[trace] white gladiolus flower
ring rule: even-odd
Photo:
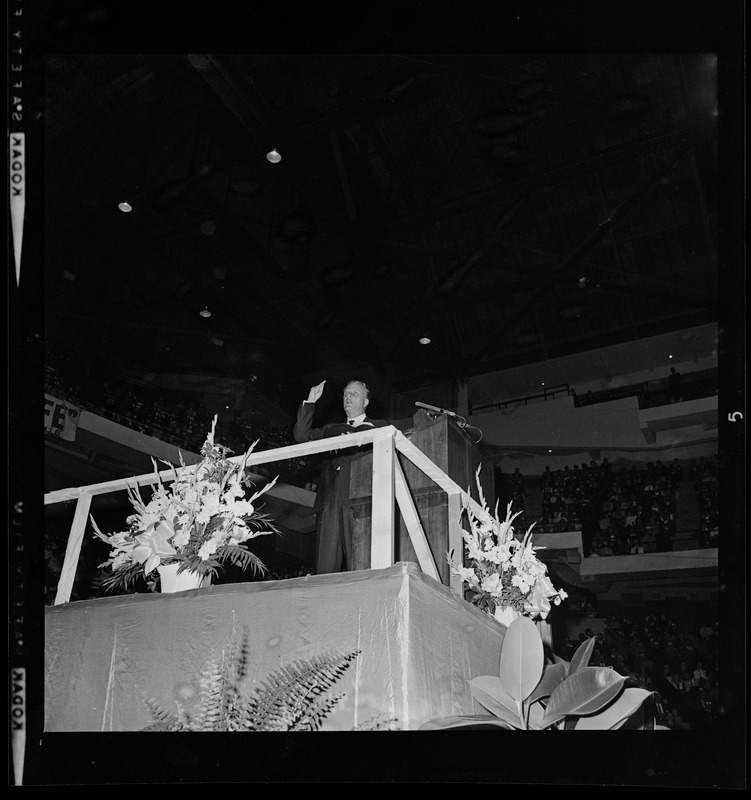
[[[225,496],[230,497],[235,497],[240,498],[244,496],[245,490],[241,484],[239,477],[235,477],[229,484],[225,491]]]
[[[117,555],[109,562],[105,562],[110,564],[113,570],[126,565],[130,563],[132,559],[129,552],[122,551],[117,553]]]
[[[230,537],[235,543],[241,543],[251,538],[252,537],[252,533],[242,521],[237,521],[231,532]]]
[[[139,522],[139,528],[143,530],[147,528],[151,525],[155,525],[161,520],[161,515],[156,512],[148,510],[140,516],[138,520]]]
[[[483,590],[491,594],[497,593],[501,588],[501,581],[500,577],[497,573],[493,573],[484,579],[480,585]]]
[[[218,496],[214,494],[211,494],[204,497],[204,501],[203,506],[196,516],[196,521],[200,524],[207,524],[211,518],[213,516],[220,511],[220,502]]]
[[[198,498],[198,492],[194,487],[190,486],[181,494],[182,499],[185,504],[191,505],[197,502]]]
[[[172,539],[172,544],[176,549],[184,546],[188,543],[190,536],[190,530],[186,528],[182,528],[178,530]]]
[[[253,514],[255,510],[253,505],[250,501],[244,500],[236,500],[231,506],[232,513],[233,513],[237,516],[248,516]]]
[[[517,574],[511,577],[511,581],[512,585],[517,587],[524,595],[528,592],[531,587],[531,584],[527,583],[521,575]]]
[[[205,561],[209,559],[216,551],[218,549],[219,543],[216,537],[213,537],[202,545],[198,552],[198,556]]]

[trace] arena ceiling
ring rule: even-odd
[[[80,55],[48,54],[45,60],[44,126],[45,130],[44,294],[46,339],[75,347],[83,362],[104,360],[134,381],[177,387],[216,385],[243,392],[257,414],[326,377],[334,384],[359,375],[381,392],[403,392],[717,322],[717,125],[716,60],[713,56],[637,53],[574,55],[526,54],[244,55],[215,53]],[[272,149],[282,156],[277,164],[266,159]]]

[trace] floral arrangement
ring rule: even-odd
[[[111,571],[102,583],[105,590],[125,589],[140,576],[157,580],[152,573],[161,565],[178,563],[178,573],[188,569],[201,575],[216,575],[221,564],[226,561],[261,574],[268,571],[260,559],[247,549],[246,542],[254,537],[279,531],[265,515],[255,510],[254,502],[277,482],[275,478],[246,500],[246,488],[251,482],[245,474],[245,463],[257,443],[253,443],[243,457],[235,461],[228,458],[229,449],[214,442],[214,436],[217,416],[201,449],[202,460],[196,465],[186,468],[181,455],[181,471],[174,470],[174,479],[169,490],[164,484],[153,459],[156,480],[150,502],[144,502],[137,486],[128,489],[128,496],[136,512],[126,519],[129,529],[107,535],[100,531],[94,519],[90,517],[95,534],[112,548],[110,558],[99,566]]]
[[[507,505],[506,517],[502,522],[498,516],[498,505],[493,515],[489,510],[479,482],[479,468],[476,477],[482,511],[475,513],[467,495],[462,502],[471,530],[462,529],[469,566],[453,563],[453,551],[447,554],[452,574],[460,576],[474,594],[471,602],[492,615],[499,609],[512,609],[519,614],[534,619],[538,617],[545,619],[551,608],[551,602],[557,605],[568,596],[564,590],[554,588],[547,574],[547,568],[538,558],[535,551],[541,548],[531,546],[532,525],[521,540],[516,538],[513,523],[522,511],[512,514],[512,502]]]

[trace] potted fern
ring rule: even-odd
[[[219,655],[214,651],[204,661],[198,681],[198,692],[192,707],[177,702],[174,711],[144,692],[143,699],[150,713],[151,721],[143,730],[149,732],[271,732],[276,731],[287,732],[319,731],[325,719],[344,696],[344,692],[331,690],[361,654],[360,649],[324,653],[284,664],[261,680],[247,693],[241,692],[241,685],[248,676],[249,654],[248,628],[244,628],[241,640],[234,624],[228,642]],[[397,720],[381,715],[364,722],[353,730],[393,730]]]

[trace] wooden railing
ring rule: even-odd
[[[460,521],[464,502],[479,514],[482,507],[395,427],[389,426],[342,437],[335,437],[252,453],[245,461],[246,467],[372,444],[373,456],[371,543],[370,569],[382,569],[392,565],[395,558],[395,510],[399,509],[422,571],[434,579],[442,581],[397,455],[399,452],[448,494],[448,549],[460,561],[463,550]],[[57,490],[45,494],[45,505],[75,500],[76,505],[54,604],[68,603],[70,598],[93,496],[123,490],[130,486],[144,486],[156,483],[155,472],[82,487]],[[159,476],[164,483],[170,481],[183,472],[195,470],[196,464],[185,467],[160,471]],[[462,597],[463,592],[461,578],[450,576],[449,587]],[[234,462],[241,460],[244,456],[230,458]]]

